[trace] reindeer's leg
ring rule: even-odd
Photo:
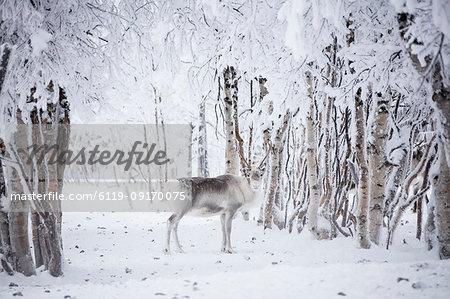
[[[221,250],[222,252],[226,252],[226,247],[227,235],[225,223],[226,214],[221,214],[220,216],[221,222],[222,234],[223,236]]]
[[[231,212],[227,213],[225,217],[226,231],[226,250],[225,252],[230,253],[234,253],[236,252],[232,249],[231,242],[231,233],[232,221],[235,214],[235,210]]]
[[[173,226],[174,237],[177,248],[176,247],[176,252],[181,253],[183,253],[184,252],[180,244],[177,232],[179,221],[181,220],[182,216],[182,215],[178,217],[177,218],[175,221],[174,228]]]
[[[178,215],[175,213],[169,217],[169,218],[167,222],[167,229],[166,242],[166,246],[163,251],[165,255],[166,254],[170,254],[170,239],[171,233],[173,229],[175,222],[176,219]]]

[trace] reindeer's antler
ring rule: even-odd
[[[245,158],[243,153],[240,149],[239,152],[238,150],[241,161],[241,165],[245,165],[246,167],[250,169],[251,168],[248,162]]]
[[[261,168],[265,161],[269,155],[273,147],[272,146],[270,142],[268,143],[269,147],[269,148],[266,155],[263,159],[258,167],[259,168]]]

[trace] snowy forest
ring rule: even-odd
[[[0,0],[0,299],[21,296],[32,298],[152,297],[183,298],[284,298],[349,296],[353,298],[416,296],[445,299],[450,293],[450,2],[446,0],[171,0],[69,0]],[[21,157],[7,146],[7,125],[35,125],[26,142],[40,143],[40,133],[67,147],[68,124],[189,124],[192,129],[190,156],[191,174],[195,177],[216,177],[225,173],[250,178],[249,171],[258,168],[262,173],[259,205],[235,213],[232,237],[237,254],[220,254],[219,247],[220,218],[182,218],[179,237],[185,242],[184,254],[162,254],[168,213],[63,213],[56,203],[10,202],[9,194],[63,192],[65,185],[63,165],[27,169],[7,162]],[[34,182],[23,174],[28,172],[38,179]]]

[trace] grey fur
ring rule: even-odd
[[[232,221],[236,213],[244,207],[253,204],[257,201],[257,196],[260,183],[262,177],[263,169],[255,168],[250,171],[249,178],[229,174],[223,175],[213,178],[205,178],[195,177],[178,179],[180,187],[187,194],[186,199],[176,212],[172,214],[168,220],[167,241],[164,253],[170,254],[170,239],[172,231],[173,233],[177,252],[183,252],[178,238],[177,231],[178,225],[183,216],[189,213],[195,214],[199,216],[205,216],[220,215],[223,237],[221,249],[222,252],[233,253],[230,235],[231,235]]]

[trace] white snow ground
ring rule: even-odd
[[[197,218],[186,216],[180,223],[179,234],[186,253],[167,256],[162,253],[165,235],[167,213],[65,213],[64,218],[63,233],[66,264],[63,277],[53,278],[46,272],[40,272],[37,276],[29,278],[19,275],[11,277],[0,272],[0,298],[17,298],[20,294],[27,298],[340,298],[450,298],[450,261],[438,261],[435,252],[426,251],[423,244],[414,240],[414,220],[400,227],[398,233],[403,236],[407,244],[401,240],[389,251],[375,247],[369,250],[357,249],[356,241],[340,237],[332,241],[315,241],[306,230],[300,235],[294,233],[289,235],[286,231],[263,231],[254,221],[246,222],[239,218],[235,220],[232,235],[233,246],[238,253],[232,255],[220,253],[221,232],[219,218]]]

